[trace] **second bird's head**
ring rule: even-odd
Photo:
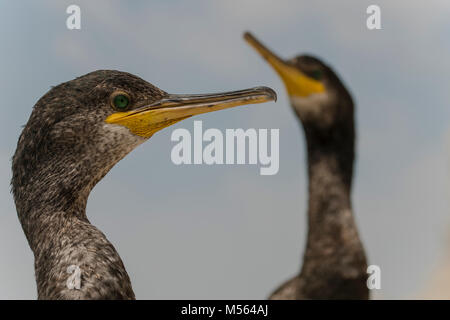
[[[336,133],[335,129],[353,124],[353,103],[350,95],[334,71],[328,66],[317,58],[307,55],[300,55],[291,59],[287,60],[282,59],[264,45],[251,34],[247,32],[244,35],[245,40],[265,59],[278,74],[284,83],[292,106],[297,114],[306,130],[313,130],[325,134]]]

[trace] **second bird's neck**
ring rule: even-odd
[[[352,223],[353,219],[351,212],[352,208],[350,199],[353,161],[353,154],[350,149],[346,151],[342,149],[328,148],[320,148],[313,146],[308,146],[308,177],[309,175],[308,192],[309,196],[308,203],[308,246],[307,251],[320,252],[328,247],[336,245],[336,233],[348,228],[353,229],[355,228]]]
[[[300,276],[305,283],[303,295],[310,298],[365,298],[367,294],[365,283],[366,260],[352,213],[351,196],[351,190],[354,155],[354,137],[352,136],[326,144],[307,135],[308,151],[309,196],[308,205],[308,227],[307,244],[304,254],[303,265]]]

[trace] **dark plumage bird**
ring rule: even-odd
[[[86,215],[86,203],[91,190],[107,173],[120,160],[136,147],[150,138],[155,132],[193,115],[219,110],[245,104],[276,100],[276,95],[270,88],[262,87],[225,93],[202,95],[170,95],[138,77],[124,72],[104,70],[96,71],[54,87],[37,102],[19,139],[12,163],[12,188],[19,219],[35,258],[35,273],[39,299],[135,299],[129,277],[117,252],[102,232],[90,223]]]
[[[352,213],[351,198],[350,200],[355,147],[354,106],[351,96],[334,71],[318,59],[311,56],[302,55],[286,61],[278,57],[247,32],[244,37],[267,61],[281,77],[286,87],[293,108],[302,124],[306,140],[309,183],[308,220],[308,232],[303,264],[300,274],[284,284],[271,295],[271,299],[368,299],[367,276],[367,266],[365,254]]]

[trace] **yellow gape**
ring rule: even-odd
[[[295,67],[289,64],[280,58],[249,33],[245,33],[244,36],[245,40],[260,53],[262,57],[266,59],[269,64],[275,69],[282,79],[290,96],[306,97],[310,95],[324,92],[326,87],[319,81],[307,76]]]

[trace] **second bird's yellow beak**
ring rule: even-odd
[[[298,69],[298,68],[279,57],[259,41],[250,33],[246,32],[244,35],[244,39],[272,66],[282,79],[290,96],[306,97],[312,94],[325,92],[325,88],[322,82],[309,77]]]

